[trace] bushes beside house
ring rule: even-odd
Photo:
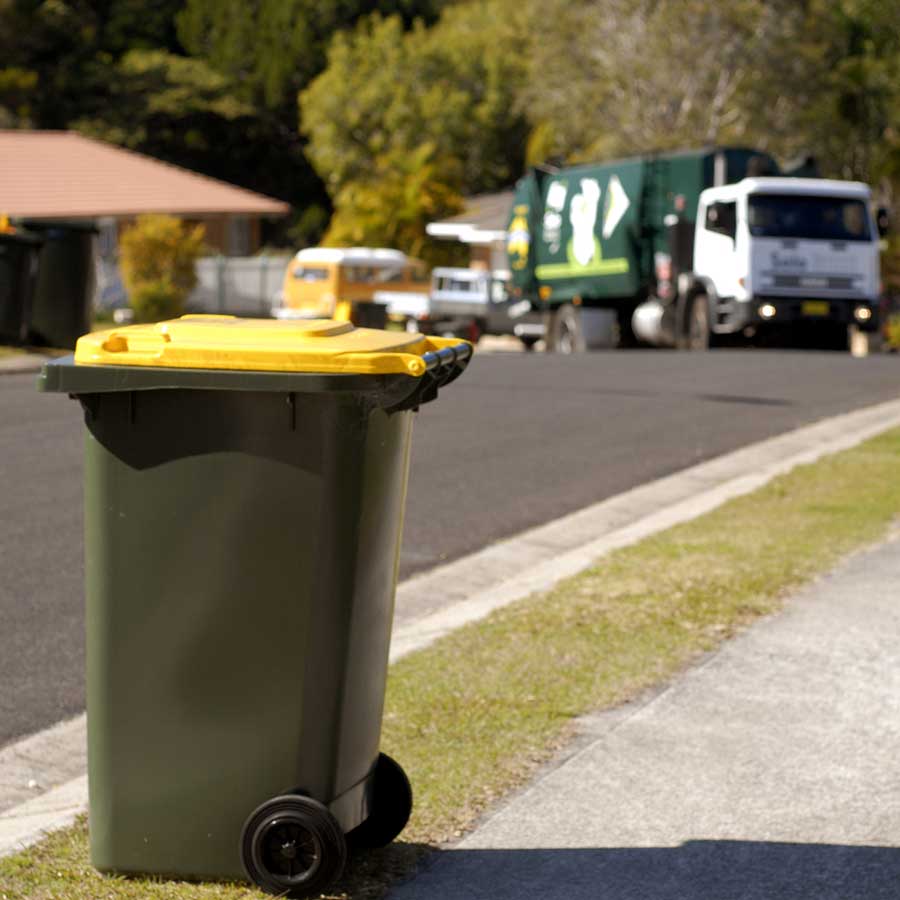
[[[137,217],[135,224],[124,231],[121,240],[121,271],[136,322],[152,322],[179,316],[183,313],[185,300],[197,281],[195,264],[204,251],[205,228],[201,225],[191,226],[174,217],[166,215],[145,215]]]

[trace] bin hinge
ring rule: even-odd
[[[466,341],[461,343],[424,354],[422,358],[426,365],[426,371],[418,378],[412,390],[401,400],[385,408],[388,413],[409,410],[417,410],[419,406],[435,399],[439,390],[459,377],[468,365],[473,351],[472,345]]]

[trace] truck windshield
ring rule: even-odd
[[[761,237],[800,238],[839,241],[871,241],[868,215],[865,203],[858,199],[841,197],[751,194],[748,199],[748,225],[751,235]]]

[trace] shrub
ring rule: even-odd
[[[203,225],[187,226],[175,217],[164,215],[144,215],[138,217],[136,223],[123,233],[121,243],[121,263],[122,275],[137,322],[150,322],[179,315],[182,311],[187,296],[196,283],[195,263],[204,250],[203,242],[205,231]]]
[[[171,284],[164,281],[153,281],[138,284],[130,293],[130,305],[134,313],[134,322],[155,322],[180,316],[183,312],[185,296],[184,292],[180,291]]]

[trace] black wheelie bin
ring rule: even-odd
[[[0,343],[5,342],[20,344],[27,342],[32,306],[38,277],[38,261],[42,242],[39,236],[20,230],[6,231],[0,229]]]
[[[22,225],[42,238],[37,279],[28,324],[29,337],[33,343],[58,348],[74,348],[78,337],[90,330],[95,283],[94,240],[97,230],[95,226],[83,223],[52,223],[29,220],[24,220]]]
[[[74,395],[84,407],[89,811],[92,862],[102,871],[196,878],[248,878],[271,893],[299,896],[323,891],[342,871],[348,846],[389,844],[405,826],[413,803],[409,783],[399,764],[378,752],[414,410],[462,373],[473,350],[468,342],[359,328],[345,322],[250,320],[221,316],[187,316],[168,322],[109,330],[80,338],[74,355],[46,364],[39,387]]]

